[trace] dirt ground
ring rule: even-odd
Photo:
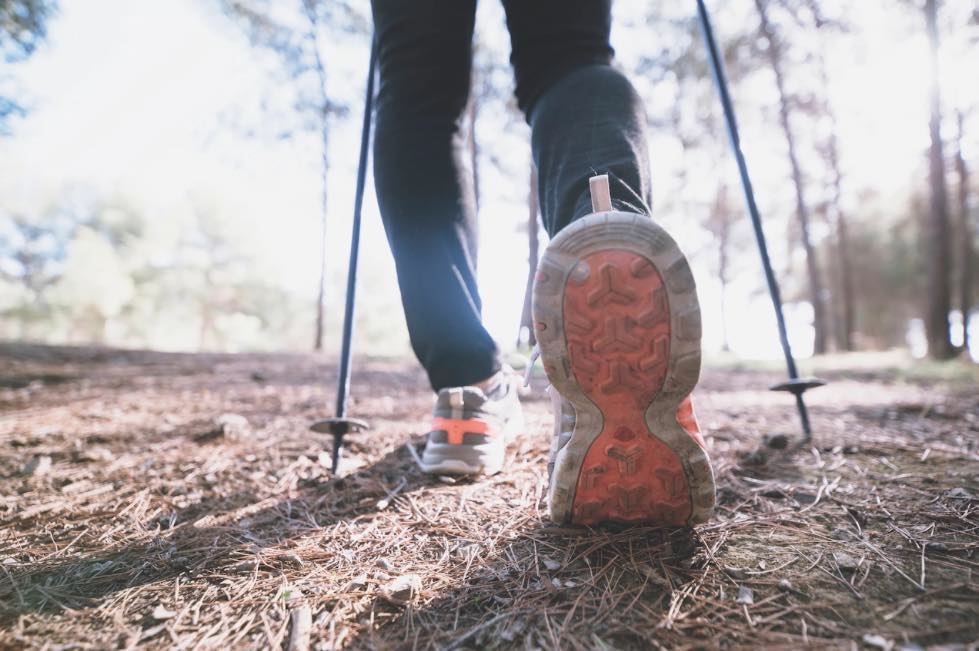
[[[593,530],[556,527],[542,517],[551,416],[540,376],[525,400],[528,431],[509,447],[509,471],[477,482],[425,477],[415,468],[406,444],[421,442],[432,401],[421,374],[411,362],[357,361],[350,414],[370,420],[371,430],[352,438],[341,479],[329,475],[328,437],[307,431],[312,420],[331,415],[336,367],[326,358],[294,355],[189,355],[0,345],[0,648],[155,648],[214,649],[303,647],[307,633],[314,649],[437,649],[856,648],[876,649],[975,648],[979,638],[979,398],[975,383],[902,379],[893,373],[836,371],[829,386],[808,394],[816,436],[813,445],[783,451],[758,447],[763,438],[798,430],[791,399],[765,390],[778,374],[706,368],[695,398],[718,476],[719,508],[713,522],[692,530]]]

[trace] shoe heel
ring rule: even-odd
[[[674,241],[647,217],[628,213],[604,212],[579,220],[554,237],[543,258],[534,290],[534,317],[544,368],[552,384],[576,409],[576,426],[567,444],[557,452],[549,495],[550,513],[554,521],[588,524],[610,521],[684,525],[706,520],[714,505],[714,482],[707,455],[693,437],[677,423],[676,410],[697,383],[700,366],[700,316],[693,275]]]

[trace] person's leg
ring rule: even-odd
[[[698,379],[700,366],[700,314],[692,272],[674,240],[648,216],[650,192],[645,113],[635,88],[611,65],[610,0],[504,0],[512,41],[518,100],[530,122],[544,224],[552,238],[540,262],[533,290],[534,323],[544,369],[557,395],[547,506],[553,521],[592,525],[609,521],[685,525],[705,521],[714,506],[714,482],[707,453],[688,398]],[[608,189],[596,178],[596,203],[592,206],[589,178],[607,174]]]
[[[613,206],[631,212],[648,212],[650,189],[645,110],[636,91],[623,74],[610,65],[614,53],[609,41],[611,21],[611,0],[503,0],[512,42],[512,61],[515,70],[518,102],[532,128],[533,157],[539,172],[539,196],[544,227],[552,236],[575,220],[591,212],[587,179],[597,174],[609,174]]]
[[[434,389],[470,385],[488,378],[500,369],[497,347],[481,323],[481,304],[475,278],[476,218],[471,172],[462,161],[460,123],[469,92],[475,0],[372,0],[378,51],[379,83],[374,152],[374,173],[380,211],[394,258],[412,346]]]

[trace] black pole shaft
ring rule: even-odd
[[[339,419],[346,417],[347,402],[349,393],[352,338],[360,239],[362,207],[365,188],[373,109],[375,72],[377,51],[376,41],[372,43],[369,66],[359,157],[351,240],[351,245],[348,269],[342,343],[335,416]],[[334,445],[334,466],[339,454],[339,445]]]
[[[708,57],[713,78],[718,91],[724,114],[731,146],[735,156],[744,190],[747,207],[751,220],[777,322],[779,336],[789,377],[793,380],[799,379],[798,372],[787,333],[779,287],[772,267],[760,214],[756,201],[741,143],[733,103],[730,96],[722,59],[719,53],[704,0],[697,0],[698,13],[701,28],[708,52]],[[807,411],[801,393],[795,393],[797,406],[805,433],[808,437],[811,433]]]

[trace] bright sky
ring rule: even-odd
[[[263,93],[271,93],[268,59],[257,54],[208,2],[197,0],[63,0],[60,16],[50,24],[49,44],[17,72],[35,107],[0,153],[0,189],[5,201],[40,206],[67,187],[83,184],[104,193],[137,197],[139,204],[162,220],[185,204],[192,192],[213,197],[231,214],[247,222],[268,274],[286,287],[312,299],[316,284],[319,188],[315,141],[245,139],[228,126],[239,118],[254,119]],[[867,27],[859,52],[830,51],[833,102],[839,112],[849,190],[873,185],[885,196],[903,197],[922,167],[922,153],[927,144],[927,59],[924,39],[913,34],[897,37],[907,27],[879,3],[854,3],[854,22]],[[490,170],[484,180],[481,275],[488,328],[507,347],[515,337],[525,276],[523,221],[526,191],[523,180],[516,188]],[[355,107],[349,125],[335,131],[330,156],[335,168],[330,181],[330,272],[339,279],[345,271],[360,109]],[[737,352],[754,357],[778,356],[774,337],[757,337],[775,326],[766,297],[756,295],[761,278],[753,257],[730,290],[728,322]],[[747,152],[757,188],[782,188],[760,199],[763,209],[780,211],[785,189],[782,136],[758,115],[742,115]],[[372,309],[396,309],[398,302],[392,264],[371,196],[366,209],[363,262],[365,279],[389,290],[371,298]],[[672,176],[683,155],[669,133],[651,133],[656,196],[674,193]],[[720,347],[719,289],[708,268],[695,262],[705,316],[705,343],[708,349]],[[709,244],[692,220],[670,213],[660,216],[687,250],[699,251]],[[491,41],[506,44],[496,3],[481,2],[479,27]],[[343,70],[361,80],[366,69],[367,49],[344,46]],[[948,71],[955,93],[975,91],[974,77],[964,77],[963,61],[952,61]],[[791,312],[799,352],[805,354],[809,345],[805,308]],[[635,55],[640,45],[615,32],[612,38],[624,61]],[[340,295],[331,296],[331,328],[339,328]],[[738,98],[771,92],[760,85],[737,89]],[[725,24],[714,25],[719,38],[725,38]],[[777,254],[783,237],[772,234]],[[517,162],[529,152],[512,152]]]

